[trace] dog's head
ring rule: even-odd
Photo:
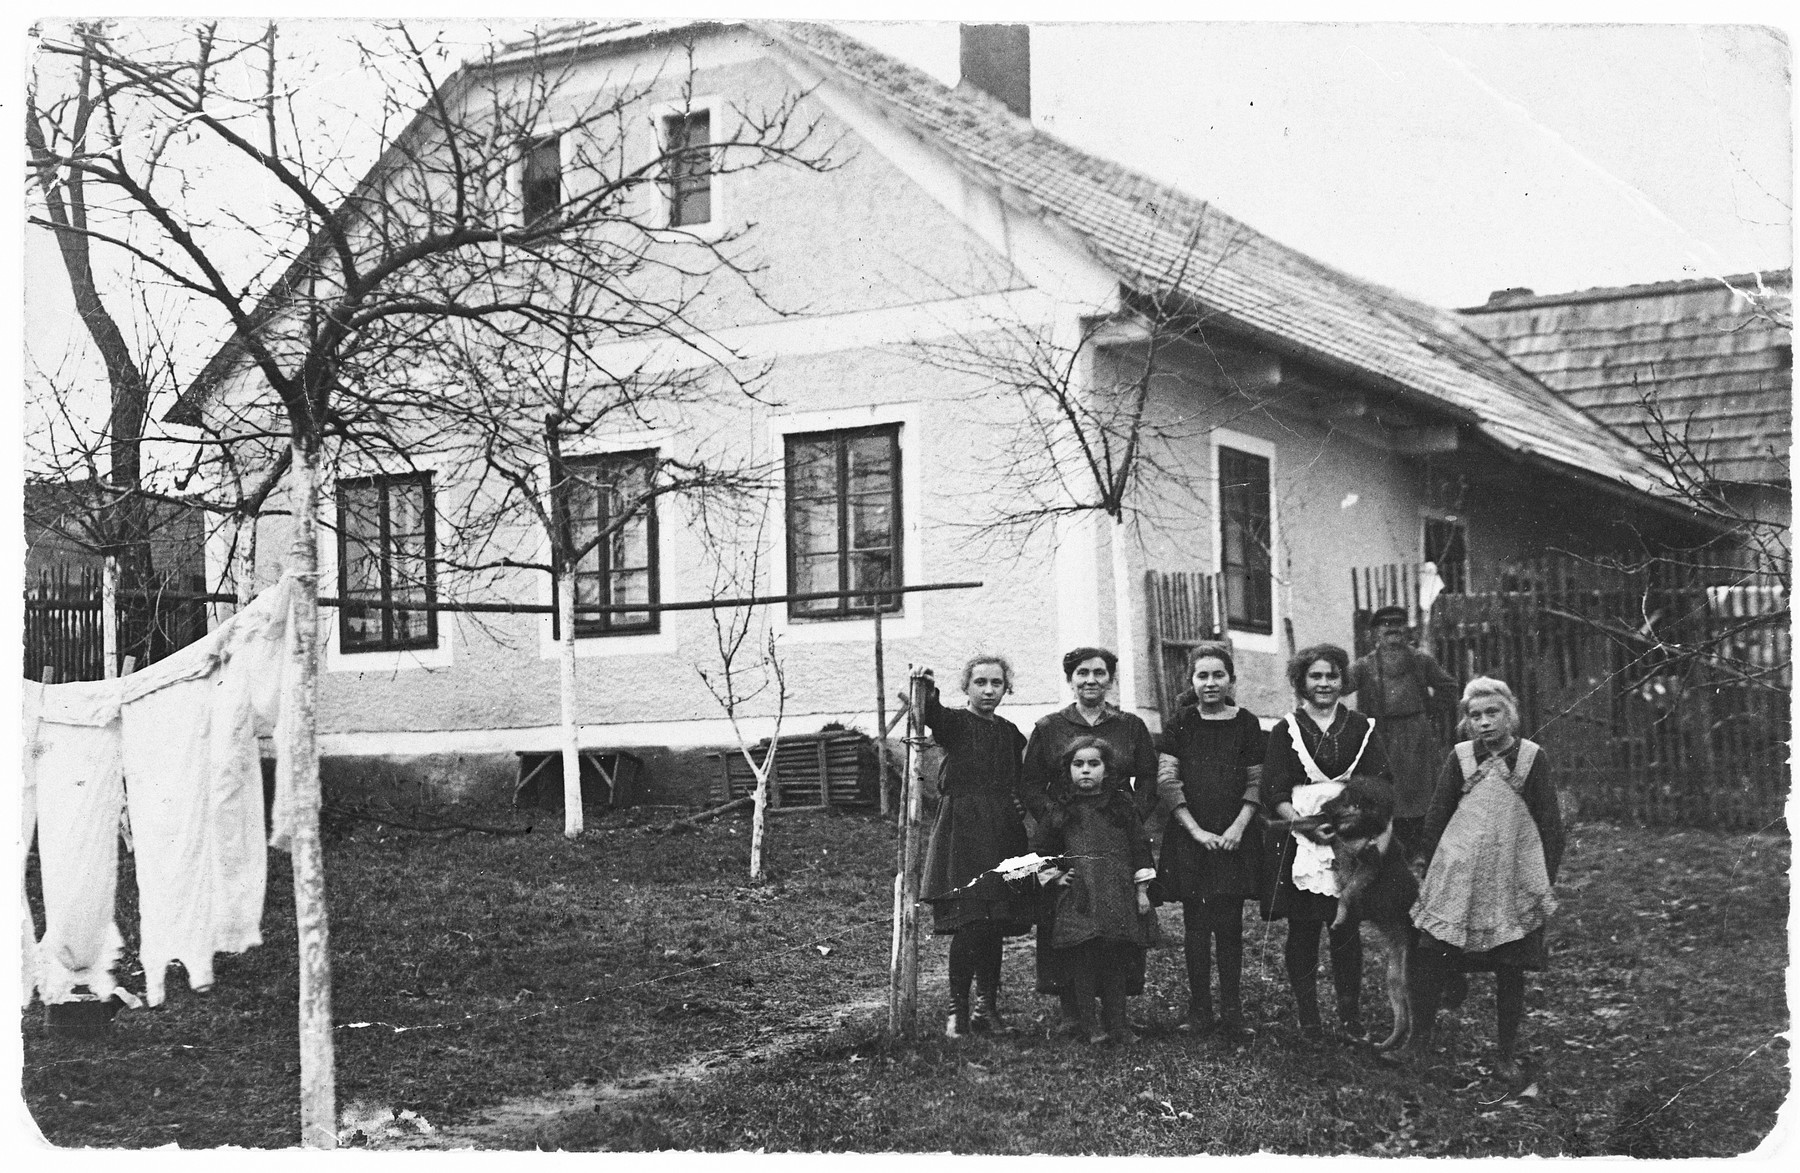
[[[1369,839],[1377,836],[1388,827],[1393,818],[1394,800],[1392,785],[1374,777],[1353,776],[1346,784],[1342,792],[1323,805],[1319,813],[1333,829],[1333,838],[1355,840]]]

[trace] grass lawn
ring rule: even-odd
[[[1445,1019],[1442,1052],[1423,1065],[1393,1066],[1344,1043],[1306,1046],[1290,1028],[1278,930],[1249,921],[1245,996],[1259,1035],[1242,1051],[1170,1031],[1185,999],[1178,946],[1152,952],[1148,993],[1132,1009],[1151,1029],[1134,1048],[1094,1048],[1048,1037],[1024,947],[1009,949],[1005,1003],[1016,1027],[1005,1036],[891,1046],[866,1011],[796,1049],[746,1058],[730,1073],[653,1091],[609,1110],[562,1114],[509,1144],[578,1149],[723,1149],[1184,1154],[1271,1151],[1314,1154],[1727,1156],[1752,1149],[1771,1128],[1788,1086],[1785,993],[1788,841],[1784,838],[1583,826],[1575,827],[1552,934],[1552,969],[1531,981],[1525,1032],[1532,1086],[1508,1088],[1491,1077],[1492,983],[1478,974],[1465,1009]],[[644,835],[624,814],[570,844],[547,816],[531,836],[444,838],[362,825],[328,843],[339,1101],[413,1110],[440,1127],[476,1120],[504,1100],[629,1079],[704,1053],[745,1052],[800,1015],[881,996],[886,984],[893,836],[875,817],[791,814],[772,821],[771,878],[747,882],[748,822],[725,819],[688,835]],[[289,1146],[297,1141],[294,942],[285,855],[273,854],[264,947],[220,960],[213,992],[198,996],[174,979],[164,1008],[124,1013],[102,1039],[47,1032],[36,1006],[23,1014],[25,1100],[55,1145]],[[1364,1002],[1373,1025],[1383,1022],[1373,946]],[[922,991],[925,1022],[938,1025],[942,991]],[[943,942],[927,943],[926,971],[942,967]],[[1179,911],[1163,909],[1165,928],[1179,937]],[[122,910],[122,930],[135,932],[135,907]]]

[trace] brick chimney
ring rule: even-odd
[[[1028,26],[1023,24],[960,24],[960,65],[962,81],[995,97],[1021,118],[1030,119],[1030,47]]]

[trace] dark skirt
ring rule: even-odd
[[[1007,936],[1028,932],[1036,917],[1036,902],[1027,885],[1009,885],[992,875],[977,883],[978,878],[1003,860],[1026,853],[1027,841],[1023,823],[1010,795],[974,791],[943,797],[932,829],[921,885],[921,900],[933,907],[933,932],[946,935],[973,924],[991,925]]]
[[[1079,953],[1079,949],[1056,949],[1052,943],[1055,932],[1053,920],[1048,915],[1037,927],[1035,963],[1036,989],[1039,994],[1051,995],[1074,994],[1073,975],[1070,971],[1070,961]],[[1127,957],[1126,994],[1133,996],[1144,994],[1147,952],[1144,948],[1119,942],[1119,948],[1130,950]]]
[[[1537,971],[1546,969],[1548,958],[1544,927],[1540,926],[1520,938],[1484,952],[1468,952],[1440,940],[1422,930],[1417,930],[1417,946],[1421,954],[1427,955],[1443,968],[1464,972],[1483,972],[1508,967]]]
[[[1265,852],[1265,858],[1271,862],[1267,868],[1259,900],[1263,920],[1287,919],[1331,922],[1336,917],[1338,902],[1336,898],[1297,889],[1292,882],[1295,843],[1291,832],[1270,832],[1279,836],[1279,848]]]
[[[1262,894],[1265,874],[1262,828],[1254,822],[1249,826],[1235,851],[1207,850],[1195,842],[1178,820],[1171,818],[1164,829],[1162,850],[1151,892],[1153,900],[1167,903],[1215,899],[1256,899]]]

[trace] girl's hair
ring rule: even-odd
[[[1104,739],[1092,736],[1082,736],[1074,740],[1066,747],[1061,759],[1061,779],[1066,781],[1070,779],[1072,764],[1077,753],[1089,749],[1097,750],[1106,769],[1106,782],[1114,782],[1117,766],[1117,753],[1111,743]]]
[[[961,687],[965,695],[970,686],[974,669],[985,664],[994,664],[1000,667],[1004,682],[1004,691],[1010,693],[1013,686],[1013,670],[1008,660],[999,654],[978,654],[967,661],[962,671]]]
[[[1216,641],[1207,641],[1196,644],[1188,659],[1188,670],[1190,675],[1201,659],[1210,658],[1220,660],[1224,665],[1229,677],[1235,680],[1235,665],[1229,645]]]
[[[1068,804],[1074,796],[1071,768],[1075,755],[1082,750],[1091,749],[1097,750],[1106,769],[1102,792],[1106,796],[1103,808],[1105,815],[1122,828],[1130,831],[1136,818],[1135,806],[1123,786],[1123,781],[1119,776],[1119,762],[1117,750],[1109,741],[1092,736],[1083,736],[1072,741],[1061,756],[1061,772],[1051,792],[1052,804],[1046,812],[1045,825],[1054,830],[1062,830],[1070,816]]]
[[[1304,698],[1306,675],[1313,663],[1323,660],[1333,663],[1341,677],[1347,676],[1350,662],[1347,652],[1341,647],[1331,644],[1318,644],[1301,649],[1287,664],[1287,677],[1297,697]]]
[[[1110,676],[1117,676],[1117,655],[1110,650],[1096,647],[1078,647],[1065,654],[1061,661],[1066,680],[1071,679],[1074,672],[1080,664],[1090,659],[1098,658],[1104,661]]]
[[[1480,699],[1494,699],[1500,703],[1509,726],[1509,732],[1516,736],[1519,730],[1520,719],[1517,701],[1509,685],[1499,679],[1487,676],[1479,676],[1470,680],[1465,687],[1458,708],[1459,717],[1458,730],[1460,735],[1469,739],[1475,735],[1469,719],[1469,710],[1472,703]]]

